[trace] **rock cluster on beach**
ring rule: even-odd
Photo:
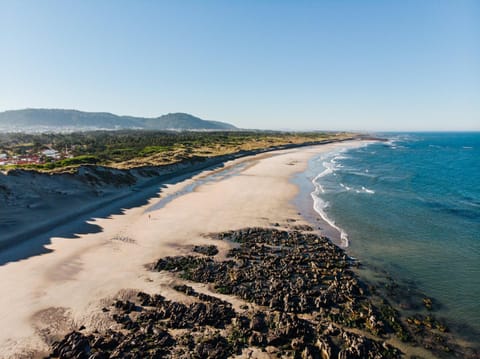
[[[404,321],[396,310],[385,300],[375,295],[351,270],[352,260],[341,250],[324,237],[308,232],[258,228],[243,229],[211,235],[214,240],[225,240],[237,243],[227,254],[227,259],[222,261],[213,259],[218,252],[216,245],[195,246],[191,255],[161,258],[152,266],[152,270],[173,273],[180,280],[173,287],[185,301],[168,300],[163,295],[138,292],[135,299],[115,301],[108,310],[117,327],[105,332],[74,331],[52,346],[51,358],[225,358],[241,354],[247,356],[258,350],[272,357],[315,358],[401,358],[402,351],[390,344],[401,341],[422,344],[422,338],[433,338],[423,332],[426,325],[441,338],[437,346],[433,340],[429,349],[440,356],[455,349],[441,333],[442,323],[418,316]],[[192,288],[193,282],[206,284],[210,290],[208,295]],[[408,328],[413,326],[422,327],[423,336]],[[232,298],[244,304],[235,306],[225,298]]]

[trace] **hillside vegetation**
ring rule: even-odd
[[[148,118],[128,116],[120,116],[105,112],[84,112],[75,110],[53,109],[25,109],[23,110],[17,110],[0,112],[0,129],[12,131],[43,132],[47,131],[60,132],[71,130],[130,129],[180,130],[197,130],[201,131],[220,130],[234,130],[237,128],[230,124],[222,122],[204,120],[186,113],[171,113],[154,118]]]

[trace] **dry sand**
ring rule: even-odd
[[[273,222],[283,223],[292,218],[302,221],[291,200],[299,190],[290,181],[291,176],[306,169],[308,159],[317,154],[349,146],[359,146],[359,141],[291,149],[249,157],[229,162],[210,182],[212,171],[206,171],[189,180],[178,183],[163,190],[159,197],[152,198],[147,205],[127,210],[123,214],[95,220],[95,224],[102,228],[101,232],[82,235],[75,239],[52,238],[48,247],[52,252],[5,264],[0,269],[2,290],[0,298],[0,358],[31,357],[37,352],[48,349],[48,343],[69,331],[83,325],[89,328],[110,326],[101,308],[120,295],[128,295],[128,288],[152,293],[161,290],[167,297],[172,279],[167,274],[151,272],[144,266],[162,257],[186,252],[191,245],[210,242],[204,234],[252,226],[269,226]],[[192,191],[184,193],[180,191],[193,183],[201,183]],[[151,210],[167,197],[174,198],[158,209]],[[228,176],[228,170],[237,169],[232,176]],[[216,242],[219,247],[228,244]]]

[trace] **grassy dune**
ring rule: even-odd
[[[35,169],[41,171],[56,172],[70,170],[84,164],[94,164],[123,169],[133,168],[143,166],[157,166],[181,162],[186,160],[211,157],[235,153],[241,151],[249,151],[288,145],[298,145],[330,140],[340,140],[350,138],[357,135],[349,133],[328,133],[312,132],[300,133],[266,132],[169,132],[131,130],[133,131],[101,131],[64,134],[0,134],[0,153],[5,153],[11,156],[24,156],[40,154],[42,150],[49,148],[57,150],[62,154],[62,158],[57,160],[45,159],[46,163],[38,164],[6,165],[1,167],[5,170],[20,168]]]

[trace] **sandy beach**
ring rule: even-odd
[[[305,223],[291,201],[299,190],[290,181],[293,175],[305,170],[309,158],[320,153],[335,150],[341,147],[361,145],[358,141],[284,150],[230,161],[221,169],[205,171],[194,177],[163,189],[159,195],[150,199],[147,205],[130,209],[105,219],[96,219],[93,224],[102,228],[99,232],[80,235],[76,238],[53,238],[47,248],[51,252],[0,266],[0,276],[4,294],[0,298],[0,316],[1,320],[0,345],[2,358],[42,356],[48,349],[48,345],[66,333],[81,326],[104,328],[109,325],[101,309],[114,298],[128,294],[128,290],[133,289],[150,293],[162,288],[165,296],[174,296],[175,292],[169,289],[173,279],[167,275],[148,271],[145,266],[163,256],[186,253],[192,245],[210,243],[205,234],[254,226],[269,226],[277,222],[285,226],[294,219],[296,224]]]

